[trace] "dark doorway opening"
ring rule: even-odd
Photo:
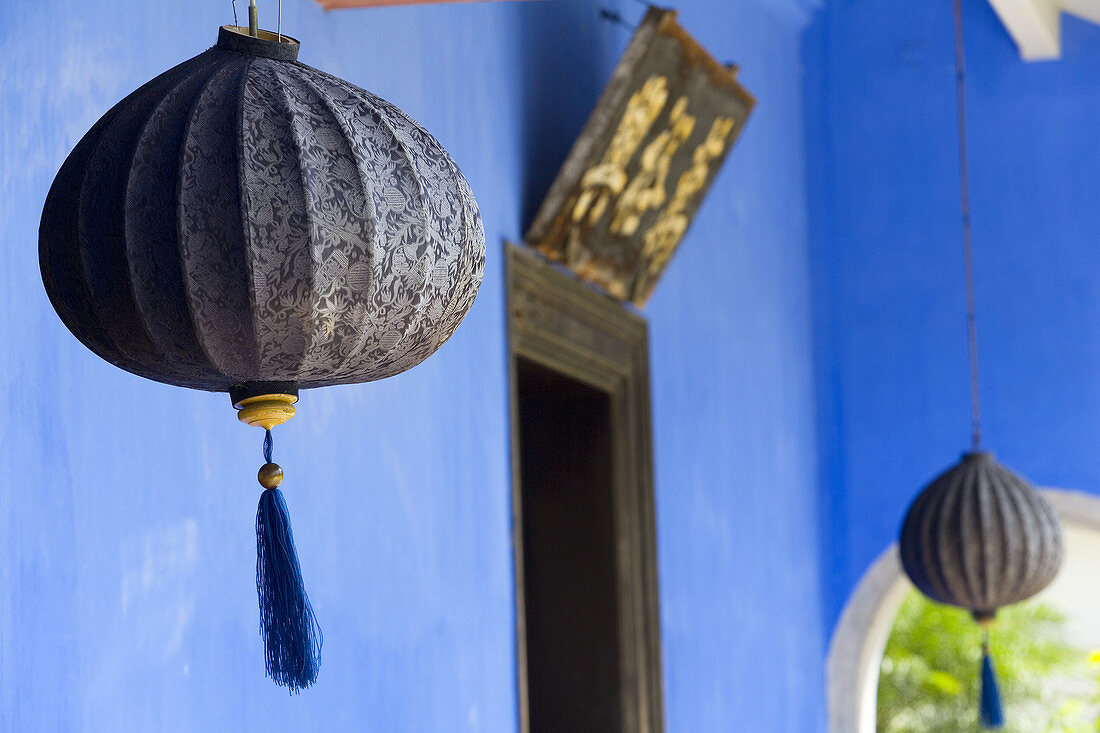
[[[663,724],[647,328],[644,320],[607,296],[561,272],[524,248],[507,246],[506,263],[513,463],[513,524],[516,583],[517,692],[520,733],[662,733]]]
[[[615,548],[613,455],[610,395],[521,358],[516,362],[521,474],[528,694],[531,733],[549,733],[622,731],[618,589]]]

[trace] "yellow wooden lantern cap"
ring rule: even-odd
[[[294,404],[298,399],[297,395],[285,394],[267,394],[244,398],[233,405],[238,411],[238,419],[243,423],[268,430],[289,420],[296,414]]]

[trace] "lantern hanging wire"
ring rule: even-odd
[[[972,429],[972,447],[976,452],[981,446],[981,421],[979,368],[977,342],[977,333],[969,179],[966,101],[966,74],[962,10],[961,0],[953,0],[954,10],[957,128],[960,187],[960,206],[964,256],[967,328]]]

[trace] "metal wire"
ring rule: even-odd
[[[599,8],[599,14],[600,18],[613,24],[618,25],[630,31],[635,31],[636,27],[627,22],[619,12],[606,8]]]
[[[277,26],[278,42],[282,43],[281,42],[281,26],[282,4],[282,0],[278,0]]]
[[[966,302],[973,448],[978,449],[981,443],[981,423],[979,370],[971,221],[965,82],[966,71],[965,62],[962,7],[962,0],[954,0],[955,56],[959,170],[960,174],[960,199],[965,271]]]
[[[239,29],[239,25],[236,6],[235,4],[236,0],[232,0],[232,5],[234,20],[234,26]]]

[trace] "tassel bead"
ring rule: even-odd
[[[268,489],[274,489],[280,486],[284,478],[284,472],[280,465],[272,462],[268,462],[261,467],[258,472],[258,481],[263,488]]]

